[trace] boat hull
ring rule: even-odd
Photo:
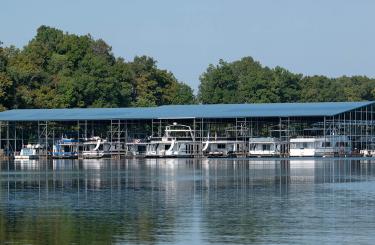
[[[39,159],[39,156],[37,155],[32,155],[28,156],[18,155],[19,156],[15,156],[15,160],[32,160]]]
[[[111,156],[111,154],[106,152],[82,152],[82,158],[89,159],[95,159],[109,157]]]

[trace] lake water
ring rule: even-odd
[[[0,169],[0,244],[107,244],[111,243],[124,244],[312,244],[375,244],[375,161],[355,159],[302,159],[290,160],[269,159],[265,160],[253,159],[139,159],[123,160],[75,160],[8,162],[3,160]]]

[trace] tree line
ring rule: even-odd
[[[101,39],[95,39],[89,35],[77,35],[66,33],[60,30],[46,26],[42,26],[37,29],[36,36],[24,47],[20,49],[13,46],[5,47],[0,43],[0,110],[20,108],[63,108],[86,107],[133,107],[156,106],[170,104],[253,103],[292,102],[374,100],[375,92],[375,79],[362,76],[331,78],[324,76],[305,76],[293,73],[281,67],[269,68],[262,65],[250,57],[245,57],[238,61],[228,62],[222,60],[216,65],[210,65],[200,77],[199,91],[195,97],[191,87],[175,78],[172,72],[158,68],[156,59],[146,56],[137,56],[131,61],[126,61],[120,57],[115,57],[109,45]]]
[[[109,45],[100,39],[95,40],[89,35],[78,36],[73,34],[64,33],[60,30],[42,25],[37,31],[36,35],[22,50],[14,47],[0,47],[0,102],[2,109],[23,108],[61,108],[84,107],[118,107],[141,106],[154,106],[168,104],[185,104],[194,103],[195,98],[192,89],[184,83],[178,81],[171,72],[157,68],[156,62],[153,58],[145,56],[135,57],[133,61],[127,62],[122,58],[114,56]]]
[[[230,63],[220,60],[218,66],[210,65],[200,78],[200,83],[198,96],[201,103],[209,104],[216,103],[265,103],[288,102],[319,102],[342,101],[353,101],[374,100],[375,96],[375,79],[364,76],[344,76],[336,78],[329,78],[325,76],[305,76],[293,73],[281,67],[270,68],[262,66],[259,62],[255,61],[250,57],[246,57]]]

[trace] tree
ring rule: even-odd
[[[175,78],[171,72],[157,68],[156,62],[153,58],[145,56],[135,57],[132,62],[127,62],[122,58],[115,57],[110,46],[102,39],[95,40],[89,34],[81,36],[67,33],[57,29],[45,26],[38,27],[36,36],[21,50],[14,50],[10,55],[4,56],[2,47],[0,55],[0,97],[8,108],[61,108],[84,107],[117,107],[140,106],[154,106],[175,103],[194,103],[194,96],[192,90]]]
[[[237,92],[238,88],[238,77],[234,73],[231,64],[228,63],[220,59],[218,66],[210,65],[207,69],[205,73],[200,76],[199,94],[198,96],[200,101],[205,104],[230,103],[234,103],[238,102]]]
[[[347,101],[374,100],[375,96],[375,79],[359,76],[333,78],[329,78],[324,76],[304,76],[301,74],[295,74],[281,67],[276,67],[272,69],[265,67],[250,57],[245,57],[240,60],[229,63],[222,60],[215,66],[211,64],[201,76],[198,96],[200,103],[264,103],[287,102],[311,102],[334,101]]]
[[[13,86],[13,83],[10,78],[6,72],[6,68],[8,63],[8,59],[7,50],[5,50],[2,46],[2,42],[0,42],[0,111],[2,111],[6,109],[10,106],[11,95],[11,91]]]
[[[131,64],[132,69],[134,73],[133,91],[132,92],[133,106],[158,106],[158,105],[187,103],[189,104],[194,103],[194,97],[192,89],[187,87],[187,85],[179,82],[177,80],[171,72],[164,70],[157,69],[156,62],[153,58],[145,56],[136,56]]]

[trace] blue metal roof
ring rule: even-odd
[[[121,119],[125,120],[138,119],[158,119],[205,118],[218,118],[263,117],[295,117],[332,116],[351,110],[374,103],[370,101],[364,102],[330,102],[308,103],[280,103],[258,104],[222,104],[200,105],[169,105],[157,107],[135,108],[85,108],[63,109],[17,109],[0,112],[0,121],[64,121],[87,120],[112,120]]]

